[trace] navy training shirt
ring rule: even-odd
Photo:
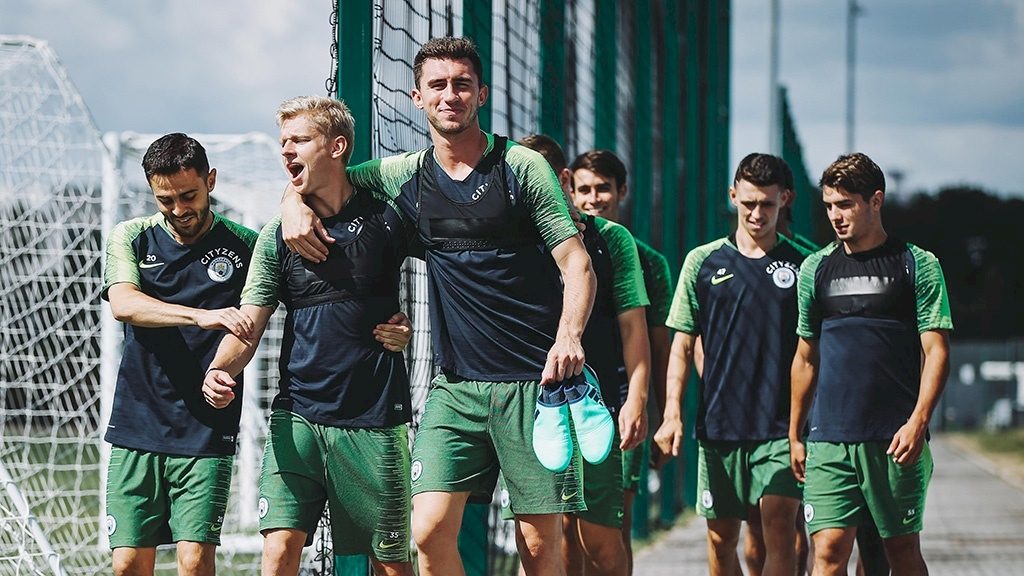
[[[807,253],[779,234],[778,243],[765,256],[758,258],[745,257],[735,245],[734,236],[720,239],[692,250],[685,259],[667,325],[674,329],[702,337],[705,359],[695,434],[701,440],[758,441],[788,437],[790,397],[790,368],[796,347],[797,298],[796,289],[798,270]]]
[[[313,264],[290,251],[283,243],[279,218],[274,219],[261,230],[250,273],[242,297],[243,304],[275,308],[280,300],[288,310],[281,351],[279,391],[273,402],[273,408],[289,410],[314,423],[346,428],[387,428],[411,421],[412,412],[408,377],[402,352],[389,352],[372,336],[375,325],[384,323],[399,310],[399,271],[406,254],[406,233],[400,216],[391,206],[359,190],[338,215],[322,219],[323,225],[336,242],[330,245],[326,262]]]
[[[864,252],[849,254],[835,243],[809,257],[801,270],[799,336],[818,340],[820,356],[815,397],[810,415],[808,439],[812,441],[847,442],[888,441],[909,418],[917,402],[922,362],[920,333],[930,330],[951,330],[952,323],[942,270],[935,256],[915,246],[889,237],[882,245]]]
[[[218,410],[205,402],[201,391],[204,375],[225,332],[190,326],[150,328],[125,324],[123,353],[105,440],[120,447],[181,456],[213,456],[234,454],[244,387],[241,379],[237,379],[236,398],[228,407]],[[109,235],[103,294],[106,299],[111,285],[124,282],[134,284],[144,293],[159,300],[194,308],[213,309],[237,306],[256,239],[256,233],[216,214],[210,230],[194,244],[182,245],[168,231],[163,214],[158,214],[119,223]]]

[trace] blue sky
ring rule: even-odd
[[[280,101],[297,94],[326,93],[323,84],[330,70],[329,0],[174,0],[0,0],[0,34],[28,34],[47,40],[59,55],[102,130],[149,132],[275,132],[273,112]],[[904,171],[903,190],[930,189],[953,183],[972,183],[1003,194],[1024,195],[1024,185],[1017,175],[1018,156],[1024,151],[1024,3],[1016,0],[861,0],[865,14],[858,20],[857,148],[871,155],[884,169]],[[813,178],[844,149],[845,0],[781,0],[781,80],[786,85]],[[732,163],[749,151],[768,149],[768,0],[733,0]]]

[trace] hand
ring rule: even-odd
[[[542,374],[540,384],[544,386],[560,382],[568,378],[582,373],[585,357],[583,349],[579,339],[565,338],[556,338],[555,343],[549,351]]]
[[[660,445],[653,441],[650,446],[650,458],[649,467],[655,470],[660,470],[666,462],[672,458],[672,456],[662,450]]]
[[[571,202],[569,204],[569,212],[573,222],[579,233],[585,232],[586,228],[586,224],[582,220],[581,216],[579,212]]]
[[[795,441],[791,439],[789,442],[790,446],[790,453],[791,471],[798,482],[805,482],[806,462],[806,449],[804,443],[800,441]]]
[[[402,352],[408,345],[411,340],[413,332],[411,323],[408,317],[402,312],[398,312],[388,319],[386,323],[377,325],[373,331],[375,339],[383,344],[384,348],[393,352]]]
[[[288,248],[302,257],[313,262],[324,262],[329,254],[327,245],[335,242],[311,209],[303,203],[297,194],[286,194],[281,204],[281,228],[283,240]]]
[[[924,448],[924,437],[927,426],[923,423],[912,418],[898,429],[889,446],[886,453],[892,456],[894,463],[901,465],[908,465],[916,462]]]
[[[207,310],[200,309],[196,317],[196,324],[201,328],[211,330],[224,330],[243,340],[249,339],[254,329],[253,319],[236,308],[230,307],[221,309]]]
[[[681,418],[665,418],[655,435],[654,440],[662,452],[673,457],[678,456],[680,452],[684,432]]]
[[[640,445],[640,444],[646,436],[648,431],[648,425],[646,407],[644,404],[627,398],[619,412],[619,428],[621,435],[620,449],[624,451],[632,449]]]
[[[236,383],[226,371],[215,368],[209,370],[206,374],[202,389],[204,397],[208,404],[216,408],[221,409],[229,405],[233,400],[235,396],[233,389]]]

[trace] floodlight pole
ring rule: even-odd
[[[846,76],[846,150],[848,154],[855,151],[854,129],[855,125],[855,62],[856,40],[856,18],[863,14],[863,10],[856,0],[848,0],[847,21],[847,46],[846,53],[847,57]]]
[[[769,111],[768,150],[770,154],[781,156],[782,150],[781,110],[779,88],[779,22],[780,0],[771,0],[770,7],[770,51],[769,86]]]

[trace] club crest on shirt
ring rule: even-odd
[[[772,276],[772,280],[778,288],[785,289],[792,287],[796,282],[797,276],[799,269],[797,265],[786,261],[775,261],[766,267],[766,273]]]
[[[244,267],[244,262],[241,256],[231,249],[225,248],[216,248],[210,250],[201,258],[200,262],[207,267],[207,271],[211,280],[220,283],[227,282],[233,275],[235,270]]]

